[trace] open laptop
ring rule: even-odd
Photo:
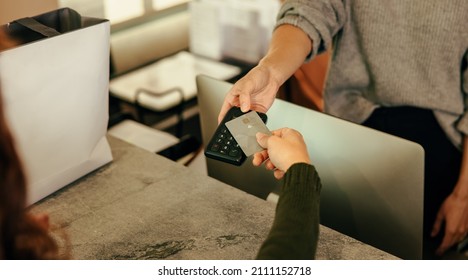
[[[270,130],[286,127],[294,128],[302,133],[307,144],[312,161],[319,173],[323,186],[321,196],[321,224],[404,259],[422,259],[424,149],[420,145],[403,139],[280,100],[276,100],[268,112],[268,120],[267,125]],[[253,167],[250,158],[240,167],[207,158],[207,169],[210,176],[264,199],[271,193],[278,193],[281,182],[274,179],[273,174],[263,168]],[[206,146],[217,126],[217,118],[225,95],[233,84],[204,76],[197,76],[198,100],[203,141]]]

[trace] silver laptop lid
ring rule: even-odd
[[[276,100],[268,112],[268,120],[267,125],[270,130],[286,127],[294,128],[302,133],[307,144],[312,161],[319,173],[323,186],[321,196],[321,224],[404,259],[422,259],[422,253],[424,149],[419,145],[403,139],[280,100]],[[268,170],[253,167],[249,157],[241,168],[207,158],[208,175],[252,194],[265,199],[270,192],[278,192],[280,184]],[[217,126],[217,117],[225,96],[232,84],[203,76],[197,76],[198,100],[203,141],[206,146]]]

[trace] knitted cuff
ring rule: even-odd
[[[314,166],[304,163],[296,163],[290,167],[283,178],[284,182],[283,186],[282,195],[283,196],[287,193],[294,193],[293,197],[298,198],[295,204],[300,207],[301,205],[310,204],[310,200],[308,197],[312,195],[317,199],[319,199],[321,188],[321,184],[319,176]]]

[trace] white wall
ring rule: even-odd
[[[123,72],[149,62],[188,48],[189,42],[189,24],[190,16],[189,11],[186,10],[155,20],[130,28],[113,33],[111,37],[111,48],[114,65],[116,73]]]

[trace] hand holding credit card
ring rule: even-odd
[[[264,150],[258,143],[256,139],[256,134],[259,132],[269,135],[271,135],[270,131],[256,112],[252,111],[226,123],[226,126],[244,153],[247,157],[255,153]]]
[[[264,124],[267,120],[266,114],[253,111],[246,113],[242,112],[239,107],[232,107],[227,113],[217,128],[206,148],[204,153],[206,157],[214,159],[238,166],[242,164],[246,158],[257,151],[261,151],[262,149],[258,144],[256,140],[256,132],[262,132],[269,135],[272,134]],[[225,125],[229,122],[230,129]]]

